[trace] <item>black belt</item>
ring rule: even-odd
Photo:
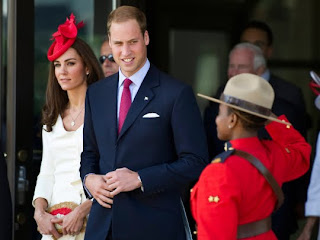
[[[237,237],[237,239],[246,238],[256,236],[263,233],[268,232],[270,229],[271,231],[271,218],[270,216],[266,218],[261,220],[245,224],[241,225],[238,226]]]
[[[259,171],[265,178],[269,184],[276,195],[277,197],[277,202],[276,209],[278,209],[282,204],[284,200],[284,195],[281,188],[277,182],[267,168],[261,163],[259,159],[248,153],[240,150],[236,150],[232,153],[245,159],[250,162],[253,166],[257,168]],[[269,231],[270,229],[271,231],[271,216],[267,217],[267,218],[238,226],[237,239],[252,237]]]

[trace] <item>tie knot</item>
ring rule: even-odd
[[[132,82],[130,79],[126,78],[124,82],[124,88],[128,88]]]

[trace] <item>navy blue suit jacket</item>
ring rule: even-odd
[[[144,189],[144,193],[139,189],[129,192],[121,193],[114,197],[113,205],[111,209],[104,208],[94,200],[87,226],[85,239],[96,240],[105,240],[111,225],[113,239],[122,240],[128,239],[151,240],[178,240],[186,239],[182,219],[180,201],[180,190],[187,184],[196,180],[208,162],[208,155],[205,135],[200,113],[193,92],[191,88],[158,70],[152,64],[130,108],[119,136],[117,132],[117,108],[118,74],[113,75],[90,86],[87,91],[84,130],[84,145],[80,170],[82,178],[89,173],[105,174],[118,168],[125,167],[137,172],[141,178]],[[155,118],[142,118],[146,113],[156,113],[161,117]]]

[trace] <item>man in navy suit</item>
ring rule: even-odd
[[[84,142],[80,172],[88,195],[94,198],[87,225],[85,239],[96,240],[108,239],[121,240],[131,239],[148,240],[186,240],[186,235],[184,226],[180,194],[182,189],[191,182],[196,181],[201,172],[208,162],[206,139],[200,113],[191,87],[165,74],[152,65],[147,58],[147,46],[149,42],[149,36],[146,27],[146,19],[144,13],[135,7],[121,6],[110,13],[107,25],[110,45],[112,49],[114,59],[120,67],[119,73],[113,75],[90,86],[87,91],[86,100],[84,132]],[[124,96],[131,99],[131,105],[123,122],[122,117]]]

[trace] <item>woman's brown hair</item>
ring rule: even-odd
[[[52,61],[50,64],[48,82],[46,92],[46,101],[42,111],[42,124],[46,126],[46,131],[51,132],[53,127],[57,121],[58,115],[63,113],[67,106],[69,101],[66,91],[62,90],[59,84],[55,75],[55,69],[54,64]],[[81,58],[84,64],[84,66],[88,68],[89,74],[87,77],[87,84],[88,86],[93,83],[100,79],[104,78],[103,72],[99,63],[97,59],[90,46],[86,42],[79,38],[77,38],[71,47],[75,49]]]
[[[237,115],[241,122],[244,129],[250,131],[257,131],[261,128],[264,127],[267,120],[267,119],[256,116],[233,108],[228,107],[228,112],[229,114],[233,113]]]

